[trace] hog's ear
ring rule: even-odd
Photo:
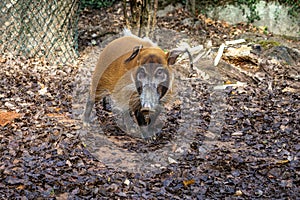
[[[138,54],[143,47],[141,44],[140,46],[138,46],[134,47],[133,51],[129,58],[127,58],[124,62],[126,63],[134,59]]]
[[[168,65],[172,65],[175,64],[176,60],[180,54],[181,55],[183,53],[185,53],[181,50],[171,50],[171,51],[167,53],[167,59]]]

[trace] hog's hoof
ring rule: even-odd
[[[142,139],[148,142],[152,142],[156,140],[158,135],[161,130],[160,128],[151,127],[147,126],[142,126],[140,127],[141,131],[141,135]]]
[[[88,118],[84,117],[82,117],[83,127],[90,127],[91,125],[90,124],[90,120]]]

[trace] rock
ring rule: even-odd
[[[291,48],[284,46],[276,46],[268,50],[264,53],[264,56],[273,58],[283,63],[283,64],[294,65],[295,65],[300,62],[300,54],[299,50]]]
[[[167,16],[167,14],[175,10],[175,7],[174,6],[170,4],[170,5],[167,6],[162,10],[157,11],[157,16],[159,17],[163,17]]]
[[[191,27],[193,24],[193,19],[191,18],[188,18],[184,19],[181,23],[185,26]]]

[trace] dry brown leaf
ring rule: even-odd
[[[275,164],[281,165],[289,163],[290,161],[286,159],[287,160],[281,160],[277,161],[277,163]]]
[[[20,185],[16,188],[19,190],[24,190],[25,189],[25,185],[21,184],[23,185]]]
[[[215,21],[210,18],[206,18],[205,21],[206,24],[213,24],[214,22]]]
[[[46,115],[51,118],[56,118],[59,122],[68,123],[74,123],[75,121],[75,120],[70,118],[66,116],[65,115],[65,114],[49,113],[47,114]]]
[[[19,118],[23,115],[15,112],[6,112],[0,111],[0,125],[3,127],[10,123],[16,118]]]
[[[56,195],[56,199],[60,200],[64,200],[68,199],[69,194],[67,193],[63,193],[59,194],[57,197]]]
[[[195,183],[195,180],[193,179],[189,180],[184,180],[183,183],[185,187],[186,187]]]
[[[0,63],[5,63],[6,62],[6,58],[2,57],[0,57]]]
[[[243,194],[244,193],[240,190],[238,190],[235,192],[235,196],[242,196]]]

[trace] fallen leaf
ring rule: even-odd
[[[10,123],[16,118],[19,118],[23,115],[15,112],[4,112],[0,111],[0,125],[3,127]]]
[[[168,157],[168,162],[171,163],[169,164],[178,163],[176,160],[170,157]]]
[[[238,131],[231,134],[233,136],[243,136],[244,133],[242,131]]]
[[[45,87],[41,89],[37,92],[41,95],[45,95],[47,93],[47,89],[49,88]]]
[[[68,199],[68,195],[69,197],[68,193],[62,193],[57,196],[56,197],[57,200],[64,200]]]
[[[127,178],[124,182],[125,185],[129,185],[130,183],[130,182]]]
[[[21,184],[23,185],[20,185],[16,188],[19,190],[24,190],[25,189],[25,185]]]
[[[184,180],[183,183],[185,187],[186,187],[195,183],[195,180],[193,179],[189,179],[191,180]]]
[[[283,89],[282,92],[288,92],[295,93],[298,91],[296,89],[289,87],[287,87]]]
[[[65,115],[65,114],[49,113],[47,114],[46,115],[51,118],[56,118],[59,122],[66,123],[73,123],[76,121],[66,116]]]
[[[5,63],[6,62],[6,58],[2,57],[0,57],[0,63]]]
[[[240,190],[237,190],[235,193],[236,196],[242,196],[243,194],[244,193]]]
[[[280,164],[280,165],[284,164],[289,163],[289,160],[280,160],[279,162],[278,160],[276,164]]]

